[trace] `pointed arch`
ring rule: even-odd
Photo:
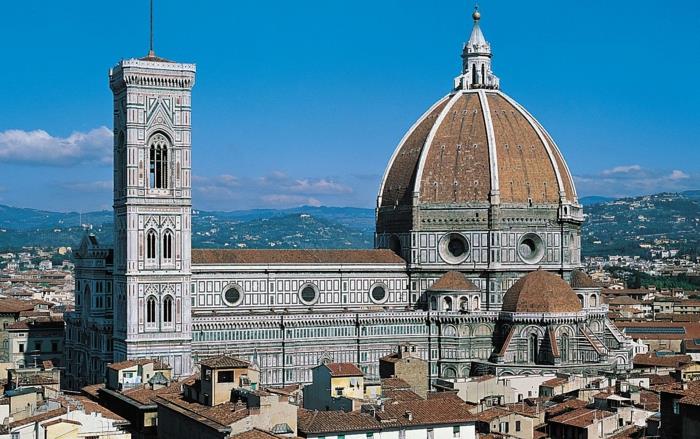
[[[156,248],[157,250],[157,232],[153,229],[149,229],[146,234],[146,257],[147,261],[151,261],[151,262],[155,261],[157,253]]]
[[[148,143],[149,147],[149,187],[152,189],[167,189],[169,186],[169,177],[168,173],[169,167],[169,158],[170,140],[162,132],[157,132],[151,136]]]
[[[146,303],[146,324],[155,324],[156,320],[156,297],[151,295],[147,298]]]
[[[163,299],[163,323],[173,323],[173,300],[172,296],[168,295]]]
[[[163,232],[162,253],[162,257],[165,262],[173,262],[173,246],[174,236],[171,230],[167,229]]]

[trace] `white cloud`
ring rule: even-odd
[[[275,171],[261,177],[247,178],[230,175],[206,176],[197,176],[193,177],[194,202],[199,206],[225,210],[255,207],[268,207],[283,208],[304,205],[318,206],[325,205],[346,205],[347,201],[343,197],[354,192],[352,188],[331,178],[293,178],[280,171]]]
[[[17,163],[33,165],[58,166],[71,166],[88,163],[103,165],[111,165],[113,154],[113,132],[104,125],[86,132],[73,132],[69,137],[56,137],[43,130],[26,131],[13,129],[0,132],[0,161],[7,163]]]
[[[595,195],[618,197],[631,196],[664,192],[679,192],[687,190],[700,188],[700,174],[692,174],[678,169],[672,170],[651,169],[636,165],[620,166],[609,169],[603,170],[597,174],[583,175],[578,175],[574,177],[577,186],[577,190],[580,196]]]
[[[298,196],[294,195],[275,194],[261,196],[261,200],[265,203],[271,205],[296,206],[306,205],[311,206],[318,207],[322,205],[321,201],[315,198],[311,197]]]
[[[642,167],[639,165],[627,165],[623,166],[617,166],[611,169],[602,170],[601,175],[605,175],[628,174],[637,172],[642,171]]]
[[[90,193],[111,192],[113,188],[113,180],[100,180],[98,181],[94,181],[70,182],[62,183],[61,186],[66,190],[71,192]]]
[[[678,180],[683,180],[688,179],[691,177],[689,175],[682,171],[678,170],[673,170],[669,176],[668,178],[673,181]]]

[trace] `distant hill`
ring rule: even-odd
[[[583,231],[583,255],[634,255],[645,256],[649,254],[651,249],[674,249],[685,255],[700,255],[700,191],[689,191],[681,193],[663,193],[630,198],[623,198],[588,206],[584,209],[585,221]]]
[[[317,207],[305,206],[291,209],[261,209],[224,212],[193,210],[193,247],[252,248],[372,248],[374,240],[374,209],[338,207]],[[0,251],[7,249],[16,249],[26,246],[43,246],[47,247],[76,246],[80,241],[84,230],[80,226],[81,213],[62,213],[12,207],[0,205]],[[113,239],[112,212],[108,211],[82,213],[82,224],[91,224],[92,229],[102,244],[109,245]]]
[[[596,196],[586,196],[588,197],[583,197],[579,199],[579,202],[584,206],[588,206],[607,202],[616,200],[615,199],[615,198],[610,197]]]
[[[291,209],[260,209],[225,212],[193,210],[193,247],[248,248],[372,248],[374,239],[374,209],[305,206]],[[581,200],[585,205],[584,213],[586,220],[582,230],[583,252],[586,256],[624,255],[648,256],[652,249],[677,249],[683,254],[700,255],[700,191],[688,191],[681,193],[666,193],[629,198],[609,199],[602,197],[585,197]],[[77,246],[84,231],[78,226],[80,214],[76,213],[60,213],[29,209],[19,209],[0,205],[0,250],[25,246]],[[83,213],[83,223],[92,223],[93,231],[104,244],[111,244],[113,233],[111,211]]]

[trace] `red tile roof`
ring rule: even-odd
[[[403,259],[390,250],[379,249],[365,250],[289,250],[249,249],[192,249],[192,263],[196,265],[219,264],[343,264],[406,264]]]
[[[644,354],[638,354],[634,356],[632,362],[634,366],[668,367],[677,368],[679,365],[692,362],[692,358],[688,355],[659,355],[655,352]]]
[[[475,421],[475,417],[468,412],[469,406],[458,400],[446,398],[424,400],[396,401],[385,404],[372,415],[368,413],[329,411],[318,412],[320,411],[299,410],[299,430],[307,435],[337,432],[366,431],[373,431],[411,426],[448,424],[450,425],[470,423]]]
[[[355,365],[351,363],[329,363],[324,365],[331,371],[331,376],[336,377],[341,377],[362,376],[364,375],[362,371]]]
[[[464,276],[461,272],[455,271],[448,271],[431,286],[428,290],[431,291],[444,291],[467,292],[479,292],[480,290],[475,284]]]
[[[568,313],[582,311],[581,303],[569,284],[558,275],[542,270],[536,270],[520,278],[506,293],[503,298],[502,310],[507,312],[530,313]]]
[[[226,355],[218,355],[220,356],[209,357],[202,360],[200,362],[201,365],[211,368],[247,368],[251,366],[250,362],[230,356]]]
[[[580,408],[551,418],[548,422],[552,423],[556,423],[578,427],[586,427],[598,420],[616,415],[615,413],[601,410],[585,408]]]

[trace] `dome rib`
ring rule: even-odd
[[[490,194],[492,203],[496,204],[500,203],[500,184],[498,168],[498,157],[491,113],[486,94],[483,90],[479,90],[478,94],[481,103],[486,129],[489,153],[489,163],[491,179],[491,190]]]
[[[567,193],[567,189],[564,185],[562,176],[559,168],[562,163],[558,159],[552,151],[552,145],[550,142],[551,138],[549,136],[545,136],[542,126],[536,120],[525,108],[510,97],[502,93],[498,93],[523,115],[533,129],[534,129],[548,154],[553,169],[556,176],[560,195],[563,194],[565,198],[568,195],[575,197],[575,194],[571,194]],[[558,148],[556,153],[559,153]],[[566,170],[568,173],[568,166]]]
[[[428,153],[434,141],[436,133],[453,107],[462,97],[462,93],[457,92],[453,95],[447,105],[442,111],[438,117],[435,124],[433,125],[422,149],[418,163],[415,181],[414,192],[418,194],[419,202],[421,198],[421,191],[423,175],[423,172]]]
[[[432,137],[426,144],[417,176],[417,185],[420,203],[451,204],[462,204],[465,200],[488,203],[491,186],[491,179],[489,169],[489,150],[483,111],[478,94],[470,91],[470,93],[460,93],[449,108],[445,109],[442,123],[438,123]]]
[[[390,206],[397,202],[409,202],[413,192],[418,159],[425,146],[425,140],[436,123],[429,124],[433,118],[437,119],[452,95],[446,95],[431,106],[410,128],[398,144],[393,153],[385,170],[378,196],[377,203],[378,207],[385,206]]]

